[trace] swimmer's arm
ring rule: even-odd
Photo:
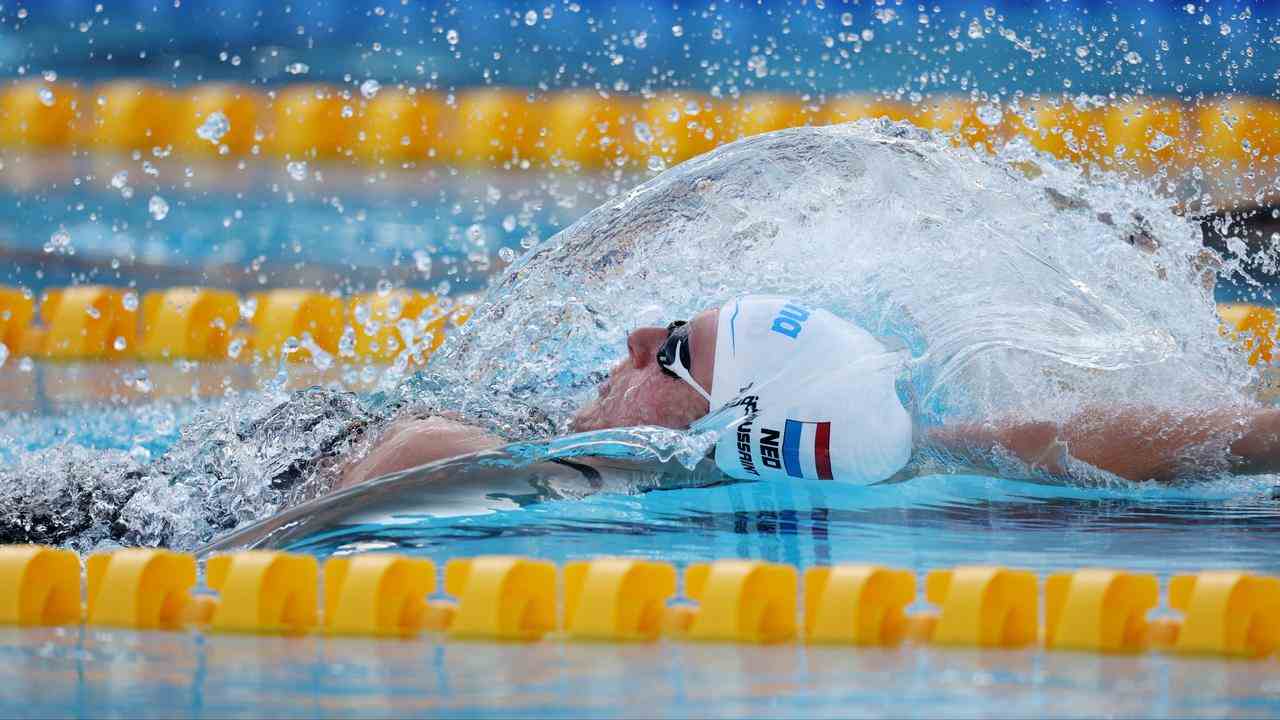
[[[450,457],[494,448],[504,443],[501,439],[472,426],[440,416],[425,418],[405,418],[392,423],[369,452],[362,457],[349,460],[341,471],[340,481],[334,490],[355,485],[380,476]]]
[[[1280,473],[1280,410],[1265,408],[1225,408],[1196,412],[1174,412],[1144,408],[1086,410],[1061,423],[1043,422],[1019,422],[941,426],[926,432],[926,444],[982,469],[992,470],[992,451],[1000,448],[1035,471],[1062,478],[1067,477],[1066,462],[1068,456],[1126,480],[1170,482],[1180,478],[1226,471],[1239,475]]]

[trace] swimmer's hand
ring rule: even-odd
[[[358,484],[377,477],[450,457],[493,448],[503,444],[500,439],[477,428],[445,417],[434,416],[426,418],[407,418],[396,421],[386,428],[382,436],[366,455],[348,461],[342,469],[339,483],[332,489],[337,490]]]

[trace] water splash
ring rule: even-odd
[[[495,406],[495,398],[513,399],[501,427],[529,433],[527,406],[540,409],[557,433],[620,352],[622,337],[636,325],[684,317],[743,292],[796,294],[863,323],[876,334],[901,337],[916,356],[914,380],[922,397],[937,396],[932,412],[949,416],[1059,418],[1092,402],[1208,405],[1240,400],[1252,375],[1223,345],[1212,296],[1200,283],[1200,230],[1176,213],[1155,190],[1112,175],[1093,175],[1015,145],[995,159],[905,125],[881,121],[783,131],[741,141],[690,161],[601,207],[521,258],[495,285],[474,320],[449,339],[434,367],[443,386],[457,388],[463,406]]]
[[[510,265],[464,327],[452,329],[428,370],[367,399],[319,388],[290,396],[274,383],[261,394],[225,401],[187,423],[169,450],[148,464],[143,453],[70,449],[70,445],[16,453],[18,461],[0,477],[12,532],[86,548],[116,542],[189,547],[328,491],[338,457],[364,447],[393,412],[407,405],[419,412],[454,412],[520,445],[530,459],[581,451],[585,440],[561,441],[572,415],[620,355],[629,329],[689,315],[745,292],[796,294],[857,321],[909,350],[910,381],[927,421],[1006,417],[1055,420],[1098,402],[1203,407],[1246,400],[1244,389],[1254,377],[1220,338],[1213,298],[1204,285],[1200,232],[1153,189],[1113,175],[1086,173],[1013,143],[993,158],[906,125],[882,121],[784,131],[743,140],[691,161],[618,196]],[[714,417],[691,433],[615,431],[595,439],[597,449],[689,465],[702,456],[717,431]],[[401,329],[406,344],[423,329]],[[315,365],[333,362],[310,348]]]

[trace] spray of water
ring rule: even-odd
[[[542,430],[527,423],[527,408],[538,408],[554,431],[563,431],[571,414],[622,348],[622,339],[630,328],[684,317],[745,292],[789,293],[857,320],[879,335],[900,338],[910,348],[923,411],[939,416],[1057,418],[1098,402],[1197,407],[1240,401],[1252,376],[1221,340],[1212,295],[1201,280],[1205,260],[1197,227],[1176,213],[1167,197],[1120,177],[1086,173],[1015,144],[995,158],[903,125],[883,121],[782,131],[741,141],[673,169],[596,210],[531,252],[496,283],[475,319],[449,340],[435,368],[437,382],[464,405],[508,405],[499,425],[522,434]]]

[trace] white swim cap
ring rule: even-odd
[[[715,462],[726,475],[741,479],[830,479],[868,485],[890,477],[908,462],[912,448],[912,420],[898,397],[895,384],[902,361],[865,330],[828,312],[787,298],[772,296],[746,296],[724,304],[719,313],[711,408],[740,407],[744,420],[724,432],[715,449]]]

